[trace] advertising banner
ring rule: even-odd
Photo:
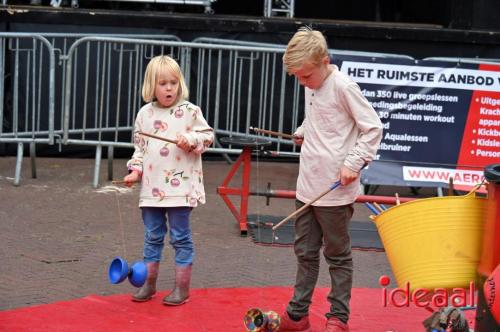
[[[500,65],[494,65],[433,61],[415,61],[396,59],[377,59],[376,62],[360,58],[340,59],[333,59],[342,72],[346,73],[358,83],[363,93],[378,114],[384,125],[383,139],[375,161],[363,172],[362,183],[367,184],[446,187],[451,178],[457,186],[471,187],[483,180],[483,168],[487,165],[500,162]]]

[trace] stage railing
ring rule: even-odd
[[[31,161],[32,177],[36,177],[36,167],[35,160],[37,143],[54,144],[54,106],[55,56],[53,47],[47,39],[42,36],[22,33],[0,33],[0,143],[17,143],[17,155],[14,180],[14,184],[19,186],[24,149],[24,144],[29,144]]]
[[[207,120],[216,130],[243,135],[249,134],[248,127],[260,125],[270,127],[275,123],[281,131],[286,125],[289,132],[296,127],[297,115],[294,123],[285,124],[285,107],[292,106],[297,100],[285,101],[285,90],[289,87],[298,91],[298,87],[294,79],[286,75],[282,68],[281,49],[179,42],[99,37],[86,37],[73,43],[67,54],[67,78],[64,92],[66,96],[64,108],[64,128],[63,143],[96,146],[96,170],[94,183],[97,187],[100,152],[103,146],[108,147],[108,159],[110,148],[132,146],[133,121],[141,103],[140,91],[145,65],[154,55],[169,54],[179,62],[185,73],[186,80],[191,92],[190,100],[201,107]],[[217,147],[209,150],[217,153],[238,152],[241,150]],[[74,60],[83,57],[87,59],[95,60],[78,66]],[[143,47],[148,49],[147,53],[138,52]]]
[[[17,157],[14,180],[14,185],[19,185],[21,176],[21,170],[24,151],[24,144],[29,144],[32,177],[36,177],[36,144],[42,144],[51,145],[59,141],[63,134],[63,108],[65,96],[63,92],[66,78],[65,54],[70,46],[77,40],[89,34],[82,34],[46,33],[42,34],[22,33],[0,33],[0,89],[0,143],[17,144]],[[181,41],[178,37],[171,35],[163,35],[153,36],[147,35],[151,39],[172,40]],[[144,37],[144,35],[104,34],[102,36],[135,38]]]
[[[140,92],[146,65],[154,55],[169,54],[181,64],[190,92],[190,100],[200,106],[207,121],[215,129],[217,136],[255,136],[248,128],[255,127],[292,134],[303,119],[303,93],[297,81],[284,70],[282,61],[285,45],[206,38],[200,38],[190,42],[180,42],[176,36],[157,36],[162,40],[141,39],[142,35],[106,35],[94,36],[54,34],[47,34],[42,37],[51,53],[52,66],[37,66],[51,69],[52,79],[39,78],[40,84],[48,89],[43,95],[50,94],[50,113],[40,107],[38,114],[48,115],[49,126],[40,126],[30,130],[31,136],[42,137],[47,144],[76,145],[95,147],[96,155],[93,185],[97,188],[99,181],[99,172],[103,147],[107,148],[108,158],[108,178],[112,179],[112,167],[114,148],[131,148],[133,126],[136,115],[143,103]],[[270,137],[272,155],[298,156],[297,149],[290,140]],[[400,55],[329,50],[333,57],[337,54],[358,56],[385,57],[407,57]],[[217,144],[208,152],[219,153],[240,153],[241,148]],[[2,132],[2,139],[10,138],[10,142],[20,142],[21,135],[13,136],[13,132]],[[2,100],[6,86],[2,80],[0,88]],[[23,63],[24,72],[33,71]],[[2,121],[8,118],[2,110]],[[18,107],[15,114],[21,114]],[[5,71],[5,63],[0,68]]]

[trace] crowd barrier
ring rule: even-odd
[[[2,51],[0,73],[14,76],[0,81],[0,119],[3,123],[0,133],[0,143],[30,143],[33,147],[33,166],[36,143],[58,144],[62,147],[76,145],[95,147],[94,187],[98,186],[103,147],[107,149],[108,161],[108,178],[112,179],[112,163],[115,148],[132,148],[133,121],[143,102],[140,93],[145,67],[154,55],[169,54],[181,64],[190,92],[190,100],[201,107],[207,121],[215,130],[217,135],[253,136],[248,127],[257,127],[280,132],[293,133],[302,120],[304,97],[297,81],[284,70],[282,61],[285,45],[206,38],[198,38],[190,42],[184,42],[173,36],[116,35],[48,34],[39,35],[12,33],[0,34]],[[288,139],[270,138],[275,155],[298,156],[296,148]],[[413,58],[404,55],[330,50],[330,55],[348,55],[366,57],[368,62],[382,57]],[[209,151],[213,153],[240,153],[240,147],[223,146],[217,142]],[[15,184],[19,185],[22,151],[18,151]],[[16,123],[6,124],[9,117],[16,118]],[[24,41],[23,45],[15,46],[20,40]]]
[[[36,177],[36,145],[60,143],[63,135],[63,108],[65,95],[62,91],[66,81],[66,55],[69,48],[76,40],[87,35],[83,34],[46,33],[42,35],[35,35],[31,33],[0,33],[0,77],[4,78],[0,81],[0,143],[17,143],[17,155],[14,179],[14,184],[19,186],[25,144],[29,144],[32,177]],[[181,40],[177,37],[171,35],[147,36],[152,39],[173,40]],[[144,38],[144,35],[125,35],[129,38]],[[105,35],[109,36],[124,36],[122,35]]]
[[[17,143],[17,155],[14,180],[14,185],[19,185],[25,143],[30,145],[30,152],[32,176],[36,178],[36,143],[54,144],[54,108],[55,56],[53,47],[47,39],[42,36],[22,33],[0,33],[0,143]]]

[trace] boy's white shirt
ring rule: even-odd
[[[331,64],[332,72],[325,80],[319,89],[312,90],[305,87],[305,117],[301,126],[296,130],[295,135],[305,138],[301,147],[299,173],[296,192],[296,198],[305,203],[312,201],[339,179],[341,167],[345,165],[350,169],[357,172],[368,162],[374,158],[382,137],[382,123],[373,108],[363,95],[358,85],[348,76],[338,70],[337,66]],[[353,203],[360,193],[359,177],[347,186],[341,186],[327,194],[313,204],[315,206],[337,206]]]
[[[139,206],[158,207],[188,206],[195,207],[198,203],[205,204],[205,194],[203,182],[202,160],[201,155],[212,142],[214,137],[213,132],[203,116],[199,107],[187,101],[181,101],[169,108],[158,108],[155,103],[150,103],[143,106],[138,113],[135,124],[135,132],[143,132],[174,140],[178,139],[177,134],[183,135],[194,149],[190,152],[185,152],[174,144],[141,135],[135,133],[135,152],[127,164],[128,169],[142,171],[142,179]]]

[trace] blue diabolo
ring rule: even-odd
[[[120,257],[115,257],[110,265],[108,273],[109,281],[113,284],[117,284],[122,282],[128,277],[129,281],[133,286],[137,287],[141,287],[145,282],[147,278],[147,268],[145,263],[141,261],[137,261],[129,268],[128,264],[126,260]]]

